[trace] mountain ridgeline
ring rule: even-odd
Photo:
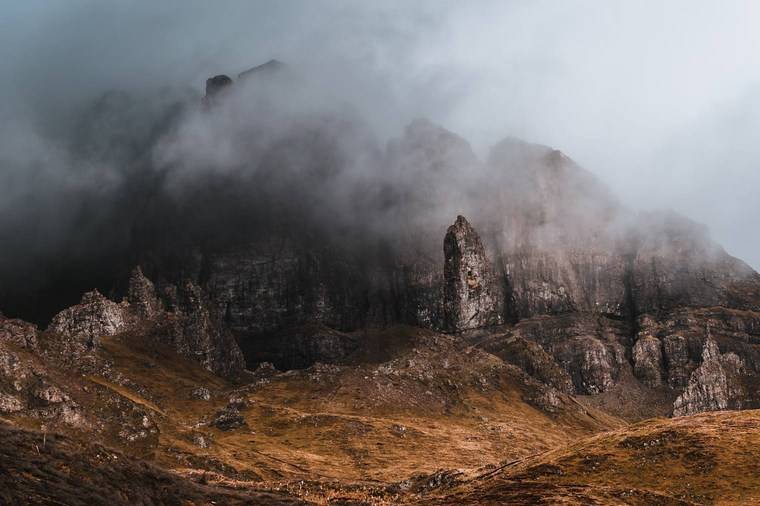
[[[63,219],[54,208],[21,210],[25,220],[62,219],[63,235],[43,245],[14,236],[2,265],[2,309],[11,314],[75,335],[87,346],[97,346],[96,336],[151,325],[159,339],[213,371],[229,376],[268,360],[280,368],[306,367],[317,362],[341,363],[364,345],[353,331],[403,324],[453,334],[517,366],[536,379],[564,393],[589,396],[604,409],[625,391],[639,401],[611,407],[631,419],[658,414],[688,414],[705,410],[760,407],[760,275],[711,240],[704,227],[672,212],[634,212],[621,205],[601,182],[558,150],[509,138],[495,145],[485,159],[480,159],[464,139],[426,120],[415,120],[384,147],[354,109],[341,103],[322,107],[302,104],[308,84],[283,64],[274,61],[232,79],[219,75],[208,80],[206,97],[185,94],[141,99],[110,93],[91,108],[70,140],[72,158],[114,168],[116,184],[79,188],[55,201],[75,207]],[[53,316],[85,292],[96,288],[121,304],[90,293],[79,305]],[[30,258],[16,253],[28,246],[36,253]]]

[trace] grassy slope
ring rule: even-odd
[[[424,504],[524,504],[528,503],[569,504],[760,504],[760,411],[710,413],[674,419],[654,419],[585,439],[579,442],[512,465],[419,500]]]
[[[140,393],[93,376],[88,381],[150,409],[160,429],[157,446],[148,457],[160,466],[188,476],[205,475],[206,479],[233,486],[272,489],[286,488],[301,493],[301,480],[332,484],[328,489],[365,488],[376,492],[413,474],[453,468],[475,469],[493,462],[539,453],[604,430],[623,425],[623,421],[565,399],[556,413],[548,414],[525,400],[533,391],[519,371],[492,356],[471,348],[458,348],[454,339],[415,329],[399,328],[391,330],[389,339],[404,341],[396,358],[375,365],[358,356],[354,365],[341,367],[327,366],[265,377],[240,390],[249,405],[241,410],[248,426],[225,432],[208,424],[216,411],[226,406],[229,394],[240,387],[214,376],[193,363],[133,334],[103,339],[103,355],[113,361],[113,369],[140,386]],[[212,390],[211,401],[191,399],[191,391],[200,385]],[[203,449],[192,442],[199,434],[212,444]],[[128,450],[124,442],[116,438],[104,442],[110,446]],[[324,500],[326,493],[312,490],[308,496]]]
[[[700,504],[721,500],[741,505],[757,499],[760,477],[760,416],[757,412],[719,413],[672,420],[657,419],[630,426],[613,417],[563,397],[555,413],[546,413],[530,401],[538,390],[517,369],[484,352],[459,344],[454,339],[419,330],[397,327],[386,336],[400,351],[378,364],[359,356],[351,366],[318,366],[302,371],[252,377],[248,386],[234,385],[136,334],[103,339],[101,354],[113,362],[113,371],[130,379],[125,386],[97,377],[74,378],[62,370],[53,377],[81,385],[76,399],[85,410],[109,413],[102,400],[114,395],[149,412],[160,429],[156,445],[142,447],[124,441],[114,432],[101,432],[100,443],[149,460],[179,475],[247,491],[284,489],[324,504],[334,496],[388,504],[419,501],[427,504],[484,503],[529,504],[544,501],[550,504]],[[208,424],[236,390],[248,403],[242,410],[248,426],[225,432]],[[449,489],[439,486],[448,480],[429,474],[441,469],[459,469]],[[211,401],[192,399],[191,392],[200,385],[212,391]],[[85,450],[89,434],[70,430],[71,446],[76,437]],[[192,441],[200,435],[212,444],[205,449]],[[515,462],[495,471],[492,462]],[[12,422],[34,427],[34,422],[19,419]]]
[[[304,502],[283,495],[250,491],[234,491],[196,483],[142,461],[98,445],[84,443],[64,436],[19,429],[0,423],[0,504],[9,505],[37,504],[79,506],[157,505],[214,504],[242,505],[246,504],[275,505],[296,505]]]

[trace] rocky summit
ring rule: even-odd
[[[83,131],[78,149],[102,163],[130,167],[120,187],[82,198],[99,216],[82,215],[80,230],[18,283],[24,264],[1,280],[0,351],[0,428],[7,442],[0,453],[0,500],[5,503],[278,504],[533,504],[566,500],[571,504],[713,504],[721,497],[736,505],[760,501],[757,462],[760,390],[760,275],[711,239],[705,227],[671,211],[646,212],[627,209],[595,176],[555,149],[508,137],[479,158],[465,139],[424,119],[417,119],[384,146],[350,110],[295,112],[286,106],[304,83],[285,65],[275,60],[231,78],[221,74],[206,80],[205,96],[189,96],[155,118],[150,134],[124,142],[123,132]],[[87,111],[92,123],[127,121],[136,105],[111,96]],[[738,469],[747,478],[732,487],[711,487]],[[133,480],[118,494],[113,480]],[[624,481],[633,468],[647,471]],[[124,148],[99,151],[103,143]]]

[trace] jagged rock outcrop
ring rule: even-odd
[[[460,215],[448,230],[444,240],[444,326],[448,331],[455,332],[502,324],[504,298],[499,286],[498,279],[487,257],[480,238],[466,218]]]
[[[222,323],[200,287],[189,281],[177,288],[170,285],[165,291],[167,311],[152,282],[145,277],[138,266],[130,276],[126,299],[120,303],[113,302],[96,291],[86,293],[79,304],[64,310],[54,317],[48,330],[68,339],[69,344],[75,344],[80,352],[86,352],[96,347],[100,337],[115,335],[128,330],[146,331],[154,328],[152,334],[169,345],[178,353],[193,359],[215,373],[227,376],[234,375],[243,370],[245,365],[242,353],[230,332]]]
[[[246,425],[245,419],[237,408],[233,406],[226,406],[225,408],[217,412],[211,424],[222,431],[229,431]]]
[[[305,118],[278,118],[276,103],[283,96],[264,95],[263,121],[224,122],[226,115],[200,114],[224,141],[240,150],[232,164],[227,157],[204,159],[202,171],[193,155],[169,160],[174,173],[203,174],[200,178],[181,182],[179,193],[163,188],[166,165],[141,167],[138,193],[150,196],[137,214],[121,215],[125,200],[115,199],[121,223],[134,223],[126,252],[120,236],[110,241],[118,251],[99,260],[98,282],[110,288],[107,273],[123,272],[136,257],[156,276],[159,291],[139,272],[134,273],[125,303],[114,303],[99,295],[57,315],[49,329],[71,337],[85,352],[100,336],[163,320],[165,325],[155,334],[181,352],[222,373],[243,367],[230,332],[252,352],[264,352],[269,336],[317,322],[343,333],[400,323],[458,332],[510,322],[514,336],[525,340],[513,359],[545,382],[555,365],[565,373],[554,382],[560,388],[569,377],[576,393],[604,393],[614,386],[629,365],[641,383],[677,393],[686,388],[701,359],[708,320],[719,346],[740,356],[749,375],[760,376],[759,325],[760,275],[713,243],[703,228],[672,213],[634,213],[624,207],[600,181],[558,150],[509,138],[495,145],[486,160],[480,160],[465,139],[426,120],[416,120],[383,148],[357,118],[334,113]],[[293,331],[275,353],[291,353],[295,364],[340,360],[353,350],[353,341],[324,331],[310,338]],[[118,146],[138,145],[137,153],[117,152],[132,164],[149,163],[144,154],[165,143],[182,152],[176,113],[161,115],[163,137],[127,142],[84,143],[106,158]],[[228,76],[214,76],[207,81],[205,101],[239,108],[246,100]],[[119,98],[86,124],[97,126],[135,105]],[[282,67],[276,61],[240,74],[255,91],[254,80]],[[445,235],[452,216],[461,213],[477,224],[477,235],[463,218]],[[4,290],[3,304],[25,290]]]
[[[86,349],[91,349],[95,347],[100,337],[114,335],[124,330],[129,322],[128,303],[117,303],[108,299],[96,290],[83,294],[80,304],[64,310],[54,317],[48,329],[72,340]]]
[[[716,343],[712,338],[708,336],[702,352],[702,362],[692,374],[685,391],[674,401],[673,416],[683,416],[708,411],[743,408],[745,393],[742,383],[742,376],[745,368],[742,360],[733,352],[721,354]]]
[[[159,314],[163,311],[163,304],[157,294],[154,284],[143,274],[142,270],[138,265],[132,272],[130,276],[128,288],[127,299],[132,310],[140,317],[145,319],[149,319]]]

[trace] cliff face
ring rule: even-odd
[[[279,335],[283,343],[274,353],[283,357],[289,345],[283,330],[316,321],[341,331],[401,323],[458,333],[508,324],[508,332],[491,343],[492,349],[517,353],[506,359],[519,364],[540,380],[566,388],[568,378],[574,393],[596,395],[617,389],[630,380],[653,392],[672,392],[675,397],[689,387],[691,376],[702,362],[707,307],[734,314],[732,325],[745,330],[719,338],[720,348],[734,349],[755,376],[756,346],[751,331],[760,299],[760,278],[753,270],[712,243],[703,227],[673,213],[633,213],[623,207],[595,178],[558,151],[509,139],[496,146],[486,163],[478,161],[464,140],[425,121],[412,123],[402,138],[391,144],[385,163],[393,170],[385,186],[367,198],[368,207],[383,201],[388,213],[380,229],[371,219],[360,233],[362,247],[328,229],[311,242],[288,235],[262,237],[241,248],[208,256],[206,281],[202,285],[224,319],[254,353],[258,342],[272,346],[271,335]],[[448,229],[443,214],[462,211],[477,224],[477,230],[462,215]],[[303,350],[297,363],[311,363],[320,354]],[[746,395],[742,405],[754,405],[756,399]]]

